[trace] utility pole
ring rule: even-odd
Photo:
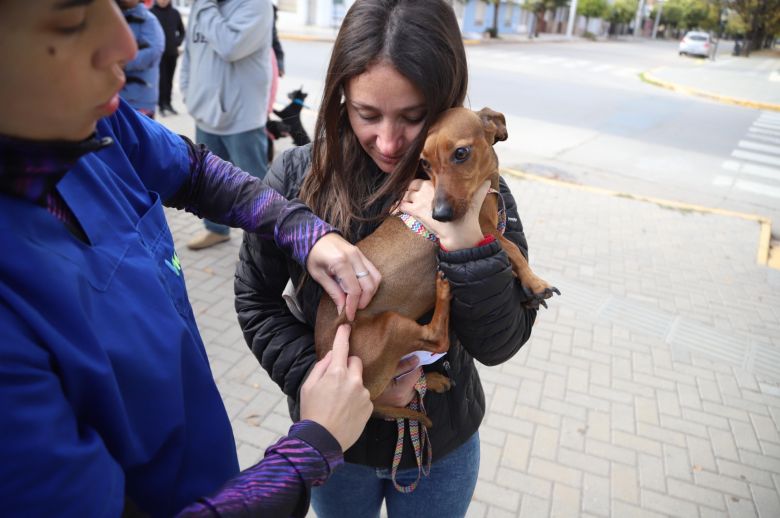
[[[572,0],[570,6],[569,17],[567,27],[567,38],[572,38],[573,34],[574,24],[577,14],[577,0]]]
[[[640,36],[641,30],[641,24],[643,15],[644,7],[644,0],[639,0],[636,14],[635,18],[634,29],[634,37],[636,38]]]
[[[719,30],[717,38],[715,42],[713,51],[711,56],[711,60],[715,61],[719,43],[722,38],[725,26],[728,19],[728,12],[725,3],[723,6],[719,6],[720,9],[719,14]]]
[[[652,39],[656,39],[657,31],[659,24],[659,23],[663,8],[663,0],[659,0],[658,3],[658,10],[657,10],[651,37]]]

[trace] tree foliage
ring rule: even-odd
[[[751,44],[744,47],[744,52],[748,53],[752,50],[757,50],[767,46],[780,32],[780,0],[731,0],[729,5],[742,19],[746,27],[746,38]]]
[[[608,12],[606,15],[609,22],[613,24],[627,24],[633,19],[636,9],[636,2],[631,0],[616,0],[613,4],[609,6]]]
[[[578,0],[577,9],[577,14],[586,17],[586,20],[592,18],[601,18],[605,17],[609,10],[609,5],[607,0]]]

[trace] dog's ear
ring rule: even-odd
[[[478,112],[477,113],[481,120],[483,125],[487,140],[493,144],[499,141],[503,141],[508,138],[508,134],[504,115],[489,108],[485,107]]]

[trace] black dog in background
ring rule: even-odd
[[[280,111],[274,110],[274,114],[276,114],[289,129],[289,133],[293,139],[296,146],[300,146],[310,143],[311,141],[300,120],[300,114],[304,105],[304,101],[308,94],[303,91],[303,86],[300,89],[289,92],[288,97],[292,102]]]
[[[288,93],[288,97],[292,102],[281,111],[273,110],[273,113],[283,120],[268,119],[265,130],[267,135],[268,159],[269,164],[273,161],[274,153],[274,141],[284,137],[292,136],[294,143],[298,146],[308,144],[310,139],[301,122],[300,118],[300,114],[304,104],[303,102],[307,95],[302,88]]]

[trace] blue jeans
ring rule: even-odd
[[[236,134],[224,135],[218,135],[206,132],[196,127],[196,142],[205,145],[210,151],[224,160],[231,162],[237,167],[260,179],[265,177],[267,170],[267,138],[264,127]],[[212,232],[224,235],[229,235],[230,227],[204,219],[205,228]]]
[[[337,470],[324,485],[312,488],[312,506],[318,518],[379,518],[382,500],[385,500],[389,518],[404,518],[416,516],[425,516],[453,518],[465,516],[476,485],[480,459],[480,445],[478,431],[462,445],[432,464],[429,477],[422,477],[416,489],[410,493],[400,493],[394,487],[391,480],[390,468],[375,468],[353,464],[346,464]],[[398,471],[396,481],[401,485],[408,485],[417,478],[417,467]]]

